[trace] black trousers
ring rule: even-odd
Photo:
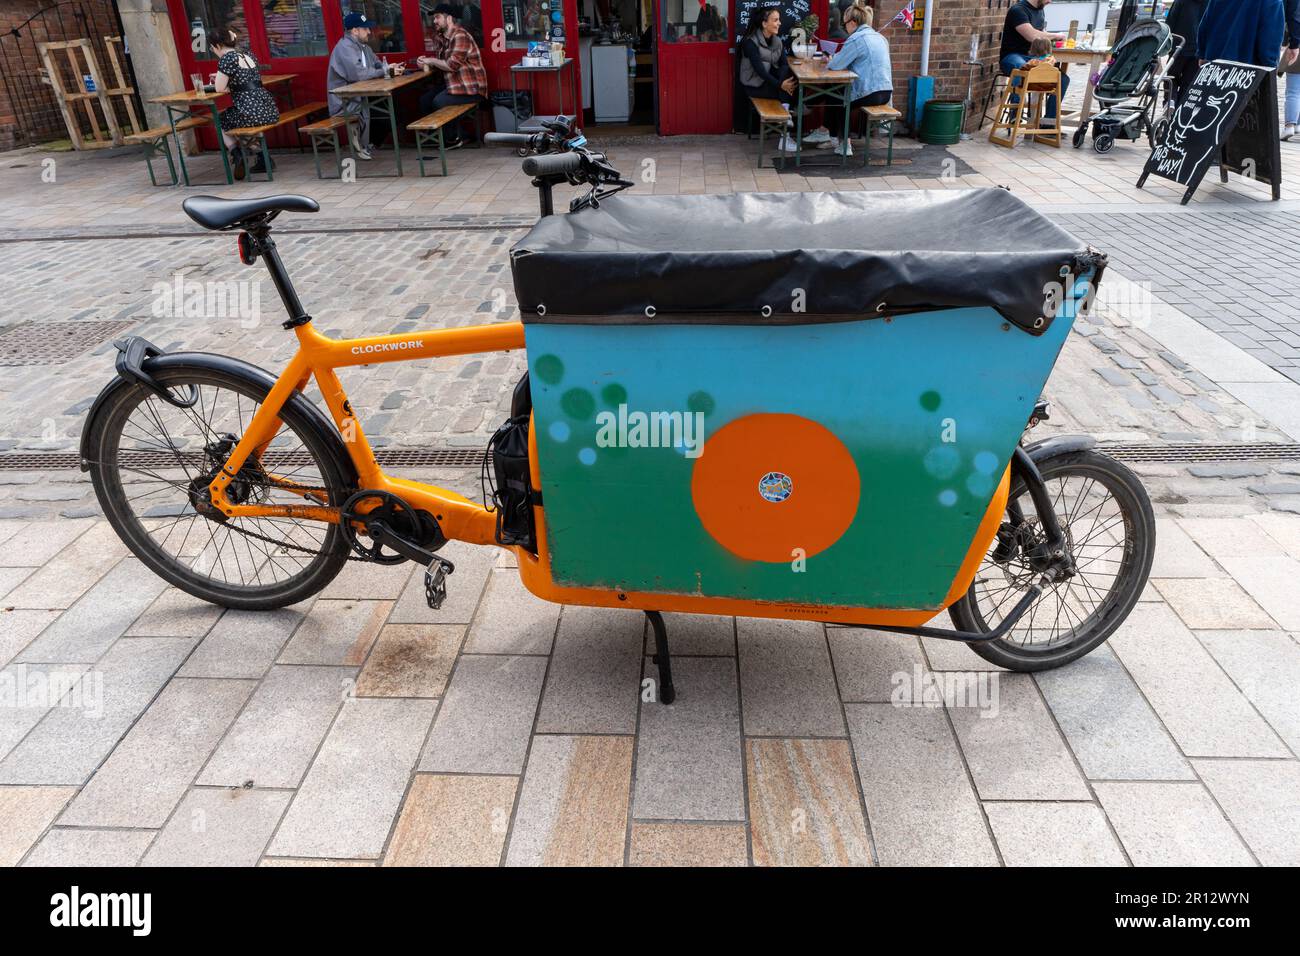
[[[742,87],[750,98],[760,98],[775,99],[783,103],[791,104],[794,98],[777,84],[766,80],[764,83],[758,86],[751,86],[743,85]]]
[[[431,89],[421,95],[419,103],[422,116],[449,105],[469,103],[478,103],[482,107],[483,97],[477,94],[461,94],[451,93],[445,87],[440,89]],[[460,123],[445,128],[445,137],[448,142],[456,142],[461,138]]]
[[[858,109],[867,106],[885,105],[889,103],[892,98],[892,90],[881,90],[853,100],[850,104],[850,109]]]

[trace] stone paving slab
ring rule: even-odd
[[[170,683],[100,767],[60,819],[68,826],[155,828],[162,826],[252,691],[253,682],[203,679],[178,679]]]
[[[1094,803],[1054,802],[989,802],[984,809],[1006,866],[1124,866],[1127,862],[1124,852],[1110,829],[1104,814]]]
[[[208,761],[196,782],[206,786],[281,788],[298,788],[325,736],[353,686],[356,669],[340,667],[308,667],[277,665],[267,673]]]
[[[143,859],[144,866],[256,866],[292,796],[289,792],[235,788],[231,789],[193,789],[186,795]]]
[[[1119,837],[1134,866],[1249,866],[1255,864],[1250,853],[1201,783],[1108,782],[1095,784],[1098,800]]]
[[[382,853],[437,705],[431,701],[358,699],[347,702],[324,742],[267,851],[268,855],[335,858],[379,858]],[[381,748],[374,745],[379,739],[385,743]]]

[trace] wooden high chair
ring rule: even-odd
[[[1019,136],[1033,136],[1035,140],[1059,148],[1061,144],[1060,124],[1062,111],[1061,72],[1057,67],[1045,63],[1012,72],[989,137],[989,142],[1010,148],[1014,147]],[[1054,127],[1043,127],[1043,113],[1047,96],[1056,96],[1057,112]],[[1012,102],[1013,98],[1018,98],[1018,102]]]

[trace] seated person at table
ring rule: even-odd
[[[242,147],[225,130],[273,124],[279,120],[279,111],[273,96],[262,86],[258,64],[250,54],[237,48],[238,34],[233,28],[219,31],[211,41],[211,50],[218,59],[214,90],[219,93],[230,92],[232,105],[221,111],[219,118],[222,138],[229,151],[235,178],[241,180],[246,176],[246,159]],[[251,171],[257,173],[266,173],[263,157],[259,154]]]
[[[372,145],[369,102],[361,99],[341,97],[332,92],[337,88],[364,80],[382,78],[389,75],[390,65],[378,59],[367,43],[374,22],[361,13],[352,12],[344,17],[345,34],[336,45],[330,55],[327,77],[329,111],[331,115],[351,114],[359,117],[359,130],[355,155],[364,160],[370,160]],[[404,70],[404,63],[391,66],[392,75],[401,75]]]
[[[857,74],[851,89],[850,109],[854,115],[863,107],[887,105],[892,98],[893,78],[889,45],[884,36],[873,28],[874,11],[860,3],[855,3],[843,12],[842,21],[847,37],[840,49],[831,57],[827,68],[835,70],[849,70]],[[851,144],[845,143],[842,151],[851,156]],[[840,149],[838,138],[831,138],[832,148]]]
[[[1044,8],[1049,0],[1019,0],[1007,10],[1000,52],[1000,71],[1009,77],[1013,71],[1024,68],[1030,59],[1030,47],[1035,39],[1046,39],[1049,44],[1058,39],[1064,39],[1064,34],[1045,32],[1045,13]],[[1057,103],[1054,95],[1048,97],[1044,114],[1044,125],[1051,125],[1057,114]],[[1062,71],[1061,82],[1061,93],[1063,98],[1069,86],[1069,76]]]
[[[789,111],[797,84],[787,60],[784,45],[778,34],[781,26],[780,11],[775,7],[763,7],[754,13],[741,44],[741,58],[739,66],[739,78],[741,86],[749,97],[778,100]],[[792,137],[787,134],[782,137],[779,149],[792,153],[796,147]]]
[[[425,92],[420,99],[422,116],[448,105],[468,103],[481,103],[488,92],[487,79],[479,48],[470,34],[459,22],[459,8],[447,3],[439,3],[432,14],[433,32],[433,56],[418,56],[417,61],[422,67],[427,65],[444,74],[444,88]],[[454,149],[463,145],[458,123],[444,128],[445,149]]]

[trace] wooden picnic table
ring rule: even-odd
[[[213,126],[218,132],[217,139],[223,162],[227,186],[234,183],[233,171],[224,139],[220,134],[220,125],[217,100],[229,95],[229,91],[219,93],[190,89],[153,98],[149,101],[164,106],[167,110],[173,137],[176,143],[184,186],[191,186],[185,162],[184,153],[176,126],[177,121],[190,115],[193,107],[206,107],[210,112]],[[291,82],[298,74],[266,74],[261,77],[262,86],[268,88],[284,86],[289,90],[290,106],[292,102]]]
[[[806,103],[820,98],[843,104],[844,118],[840,160],[842,166],[847,163],[847,148],[843,145],[848,143],[850,124],[851,87],[858,74],[849,70],[829,70],[828,60],[815,58],[810,60],[791,58],[789,62],[793,73],[798,82],[798,91],[796,103],[796,141],[795,166],[801,165],[803,142],[803,108]]]
[[[328,92],[346,99],[360,99],[369,103],[372,116],[376,114],[388,116],[393,142],[397,177],[403,176],[399,135],[394,98],[394,92],[429,78],[432,72],[428,70],[409,70],[401,75],[369,79],[335,88]]]
[[[1111,49],[1086,49],[1077,47],[1072,49],[1064,48],[1054,49],[1051,54],[1062,66],[1063,72],[1068,73],[1068,66],[1073,63],[1086,64],[1087,73],[1084,79],[1084,98],[1076,126],[1086,127],[1091,115],[1093,100],[1093,89],[1090,78],[1101,64],[1108,60],[1112,53]],[[1058,104],[1058,112],[1063,125],[1064,113],[1062,104]]]

